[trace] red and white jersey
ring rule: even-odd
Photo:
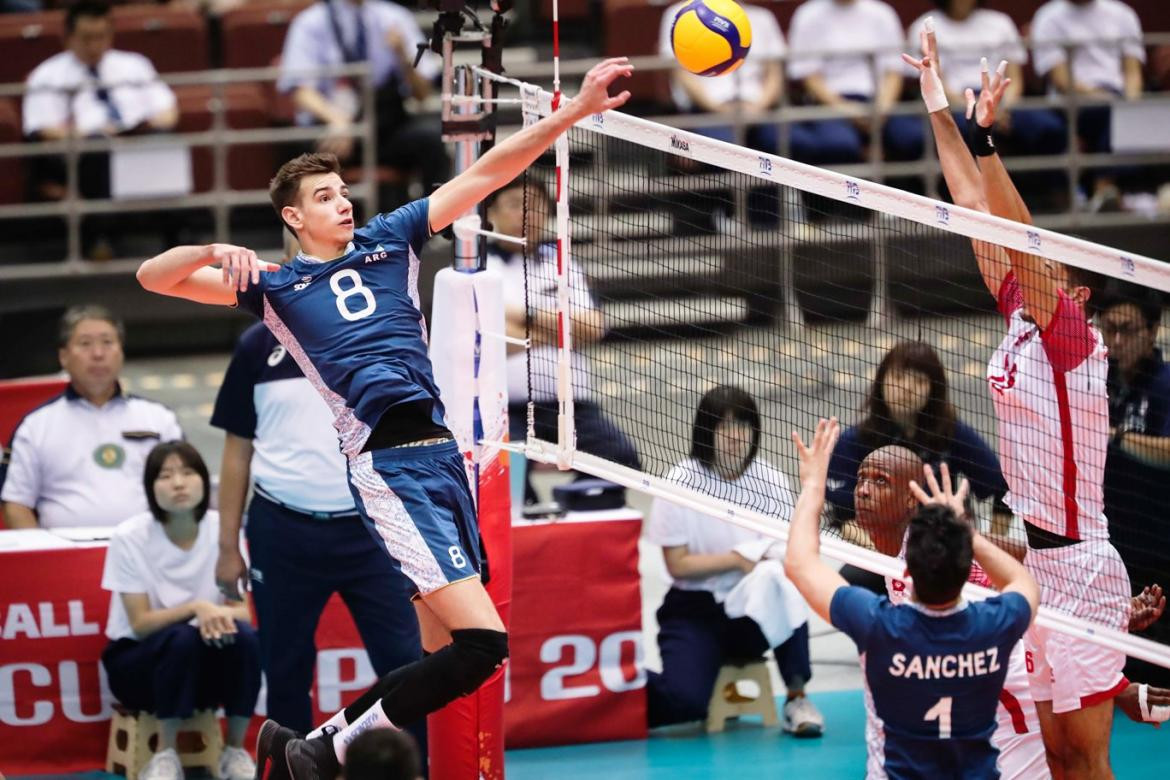
[[[1024,298],[1014,273],[1008,273],[999,292],[999,309],[1008,323],[1008,333],[993,356],[988,369],[988,382],[998,419],[1000,463],[1009,491],[1005,500],[1015,514],[1046,531],[1071,539],[1108,539],[1108,528],[1103,506],[1103,477],[1109,433],[1109,419],[1106,387],[1107,351],[1098,331],[1086,319],[1082,309],[1061,290],[1055,314],[1045,331],[1022,317]]]
[[[1044,780],[1051,777],[1047,762],[1037,713],[1031,691],[1024,642],[1020,641],[1013,647],[996,715],[997,725],[991,743],[1001,752],[997,762],[1002,780]],[[885,577],[888,598],[892,604],[904,604],[910,596],[912,581],[907,572],[901,578]],[[867,695],[865,700],[867,711],[867,740],[875,738],[880,732],[871,700]],[[992,588],[990,580],[978,563],[973,562],[968,582]]]

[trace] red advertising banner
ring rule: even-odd
[[[513,602],[500,608],[511,616],[511,658],[503,676],[487,683],[505,686],[510,699],[503,712],[509,748],[645,737],[645,675],[642,667],[641,608],[637,561],[640,518],[627,510],[577,515],[558,523],[525,524],[511,528],[516,565],[512,573]],[[100,589],[105,544],[77,545],[59,542],[61,549],[0,551],[5,584],[0,601],[0,773],[11,775],[77,772],[103,767],[113,701],[100,662],[110,594]],[[320,721],[351,702],[374,681],[373,672],[347,609],[335,596],[327,606],[316,635],[319,650],[314,693],[316,716]],[[499,764],[482,768],[486,776],[502,777]],[[496,539],[498,554],[506,554],[506,540]],[[479,729],[494,719],[481,711]],[[256,710],[263,713],[263,693]]]
[[[592,521],[575,523],[573,515],[560,522],[513,525],[514,588],[505,715],[507,747],[525,747],[644,738],[647,732],[638,552],[641,518],[629,510],[575,516]]]

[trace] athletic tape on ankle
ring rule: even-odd
[[[1138,691],[1139,705],[1142,717],[1144,721],[1161,723],[1170,720],[1170,706],[1166,705],[1156,705],[1151,708],[1148,701],[1148,684],[1140,684]]]

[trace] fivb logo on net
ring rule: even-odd
[[[1136,264],[1133,259],[1122,254],[1119,258],[1121,266],[1121,272],[1124,276],[1131,277],[1136,276]]]
[[[937,224],[945,226],[950,224],[950,213],[949,208],[940,204],[935,206],[935,216]]]
[[[853,201],[860,201],[861,197],[861,190],[860,185],[857,181],[851,180],[846,180],[845,183],[846,199]]]
[[[1028,248],[1031,250],[1040,250],[1042,247],[1042,240],[1040,235],[1038,232],[1030,230],[1026,232]]]
[[[670,145],[673,150],[679,152],[685,152],[689,154],[691,152],[688,140],[676,134],[672,134],[670,138]]]
[[[771,176],[773,173],[773,162],[771,158],[763,156],[758,156],[758,162],[759,172],[764,175]]]

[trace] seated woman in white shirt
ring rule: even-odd
[[[728,617],[723,602],[731,591],[757,564],[734,550],[739,545],[765,540],[765,536],[659,499],[654,503],[646,533],[648,541],[662,546],[667,570],[674,581],[657,613],[663,672],[648,674],[648,722],[653,727],[705,718],[715,679],[724,662],[759,658],[770,646],[759,624],[748,617]],[[707,392],[699,404],[694,423],[690,456],[675,466],[668,479],[704,493],[788,521],[795,503],[786,476],[758,457],[762,422],[754,399],[739,387],[719,386]],[[799,736],[817,737],[823,733],[823,717],[803,692],[811,674],[807,620],[773,651],[788,693],[784,711],[784,729]]]
[[[144,470],[144,484],[150,511],[123,521],[112,534],[103,572],[102,587],[112,593],[106,633],[110,641],[102,657],[112,694],[126,708],[153,713],[160,721],[159,749],[140,775],[145,780],[182,780],[183,773],[175,747],[179,724],[198,710],[223,708],[228,716],[227,736],[218,775],[222,780],[245,780],[254,776],[255,766],[242,744],[261,686],[259,645],[246,601],[226,602],[217,590],[215,577],[219,532],[219,513],[209,510],[209,472],[199,453],[187,442],[174,441],[158,444],[148,455]]]

